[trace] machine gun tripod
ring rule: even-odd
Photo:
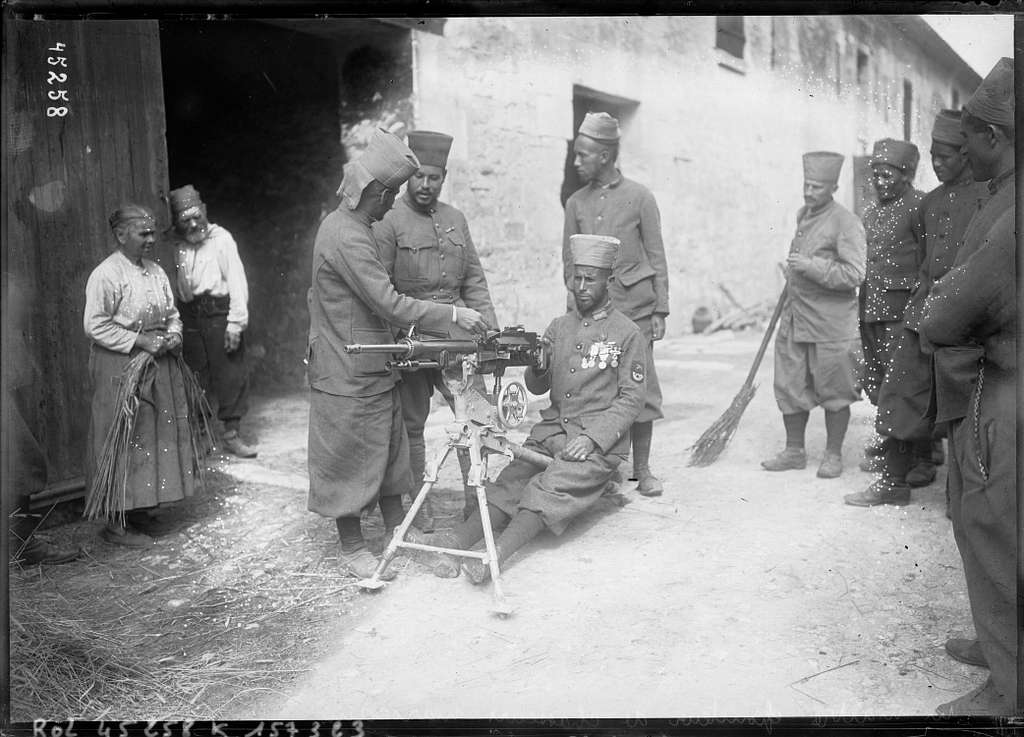
[[[519,458],[544,468],[552,461],[548,456],[524,448],[508,440],[504,430],[522,424],[526,417],[527,395],[525,387],[517,381],[502,386],[502,376],[507,365],[527,365],[545,371],[548,359],[547,349],[534,334],[517,327],[495,333],[482,340],[418,340],[411,336],[395,344],[344,346],[347,353],[389,353],[399,358],[388,361],[388,367],[400,369],[441,368],[453,399],[454,421],[446,427],[447,441],[426,467],[422,485],[405,517],[387,546],[380,562],[371,577],[359,581],[358,585],[365,590],[376,591],[384,587],[383,575],[401,548],[479,559],[488,566],[491,576],[494,612],[504,618],[512,612],[504,595],[484,484],[489,454],[502,454],[510,459]],[[440,471],[453,449],[466,448],[471,464],[466,484],[474,488],[482,521],[485,546],[484,551],[460,550],[406,541],[405,537],[416,514],[436,485]],[[482,396],[472,385],[474,376],[481,373],[495,373],[494,390],[489,397]]]

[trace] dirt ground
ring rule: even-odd
[[[854,405],[842,478],[822,481],[814,475],[824,444],[823,415],[813,412],[808,430],[808,470],[769,474],[758,463],[783,444],[781,419],[772,397],[770,354],[759,375],[760,387],[726,453],[709,468],[687,467],[688,448],[725,409],[743,381],[760,335],[728,332],[663,340],[656,352],[667,417],[656,424],[652,464],[666,485],[662,498],[644,499],[625,481],[619,497],[603,500],[559,539],[545,533],[511,559],[502,579],[514,613],[507,619],[492,614],[490,587],[436,578],[416,560],[398,560],[399,577],[378,594],[361,593],[337,570],[334,525],[305,511],[307,398],[303,393],[257,401],[248,429],[261,451],[257,460],[217,459],[215,492],[188,506],[190,526],[143,552],[117,550],[96,540],[97,524],[80,522],[54,530],[89,547],[87,559],[67,566],[15,571],[11,612],[18,612],[20,592],[58,591],[68,601],[104,586],[123,606],[120,622],[167,667],[188,667],[197,679],[206,668],[211,676],[186,693],[170,678],[139,706],[110,705],[109,712],[125,718],[404,718],[923,715],[984,681],[985,671],[952,661],[943,651],[944,640],[973,633],[960,561],[944,509],[944,472],[906,507],[853,508],[842,504],[842,494],[863,489],[873,478],[856,467],[872,425],[872,409],[865,401]],[[438,409],[428,427],[428,450],[442,443],[448,410]],[[442,486],[459,487],[454,457],[442,472]],[[30,702],[12,703],[14,719],[38,717]],[[457,497],[445,491],[441,502],[455,515]],[[368,521],[381,546],[379,518]],[[202,641],[185,631],[190,622]]]

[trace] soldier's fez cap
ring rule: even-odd
[[[453,137],[444,133],[417,130],[407,133],[408,146],[419,160],[421,166],[436,166],[442,169],[446,167],[448,158],[453,142]]]
[[[619,124],[617,119],[605,112],[591,112],[586,114],[579,128],[578,133],[603,143],[616,143],[620,137]]]
[[[874,143],[872,156],[870,160],[870,165],[885,164],[904,170],[915,170],[919,161],[919,151],[914,143],[890,138],[885,138]]]
[[[826,151],[807,152],[803,156],[803,165],[804,179],[834,184],[838,181],[844,158],[842,154]]]
[[[191,184],[187,184],[182,187],[172,190],[169,194],[169,200],[172,211],[175,215],[186,214],[190,214],[193,209],[198,212],[199,208],[203,203],[197,190]]]
[[[370,182],[376,180],[389,189],[396,190],[420,167],[420,163],[413,151],[394,134],[379,127],[373,134],[366,148],[361,156],[345,164],[342,184],[339,188],[338,193],[347,207],[353,210],[357,207],[363,191]]]
[[[948,144],[959,148],[963,142],[960,123],[961,115],[960,111],[949,109],[942,109],[936,116],[932,132],[932,141],[936,143]]]
[[[596,267],[611,270],[620,244],[619,239],[608,236],[581,234],[570,235],[570,248],[572,253],[574,265]]]
[[[1012,127],[1014,123],[1014,75],[1013,60],[1004,56],[994,66],[965,105],[964,109],[973,116],[987,123]]]

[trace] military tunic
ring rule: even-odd
[[[797,214],[797,230],[789,252],[810,257],[810,266],[803,272],[790,271],[775,346],[774,390],[779,409],[785,414],[807,411],[820,405],[833,412],[848,406],[858,398],[857,381],[857,287],[863,279],[866,246],[863,227],[856,217],[833,200],[815,213],[804,206]]]
[[[1017,590],[1016,562],[1020,539],[1016,525],[1018,500],[1016,459],[1017,363],[1016,243],[1013,202],[1012,181],[998,184],[994,199],[1001,212],[986,206],[983,224],[974,219],[963,248],[972,247],[969,255],[934,286],[920,329],[927,339],[940,346],[972,346],[981,351],[981,359],[975,362],[973,386],[964,418],[950,424],[951,462],[947,479],[954,533],[963,561],[975,629],[996,690],[1011,709],[1017,692]]]
[[[876,431],[881,435],[908,441],[929,439],[935,427],[929,411],[933,386],[932,356],[922,350],[918,332],[924,305],[934,283],[949,271],[960,247],[968,224],[988,197],[986,183],[975,182],[968,167],[957,182],[940,185],[923,197],[920,209],[921,262],[915,287],[906,306],[903,325],[890,366],[879,392]]]
[[[464,215],[454,207],[439,201],[425,214],[410,204],[406,195],[372,228],[385,266],[392,278],[396,291],[413,298],[469,307],[479,312],[491,328],[499,328],[483,270]],[[467,337],[456,325],[451,324],[441,337]]]
[[[544,334],[552,349],[551,369],[541,376],[527,370],[526,383],[532,393],[550,392],[550,406],[541,411],[541,420],[532,428],[525,446],[554,458],[545,470],[519,459],[509,464],[488,489],[488,501],[512,517],[520,508],[537,512],[554,534],[562,534],[570,520],[592,505],[600,496],[608,480],[629,451],[630,427],[643,407],[645,391],[646,341],[636,326],[609,303],[591,315],[582,317],[575,311],[556,318]],[[585,461],[566,461],[556,457],[566,444],[584,434],[597,445]]]
[[[878,393],[890,363],[907,303],[917,278],[920,261],[919,208],[924,193],[912,188],[899,197],[889,202],[869,205],[864,214],[863,219],[867,240],[866,273],[860,296],[861,318],[860,328],[864,360],[863,387],[871,402],[878,405]]]
[[[976,375],[977,362],[982,352],[975,345],[942,346],[934,350],[933,360],[935,385],[935,423],[956,420],[965,416],[967,405]],[[1012,176],[994,179],[987,184],[989,196],[967,226],[963,238],[963,242],[953,262],[954,267],[964,263],[968,257],[988,242],[989,232],[997,220],[1014,205],[1015,185]]]
[[[644,408],[637,421],[648,422],[663,416],[661,411],[662,395],[653,359],[653,334],[651,315],[669,315],[668,273],[658,207],[653,195],[646,187],[619,174],[616,180],[604,186],[592,182],[571,195],[565,206],[563,242],[563,279],[570,291],[573,265],[569,238],[575,234],[605,235],[619,239],[620,247],[615,259],[609,293],[615,307],[637,324],[649,342],[648,363],[646,368],[647,394]],[[571,293],[568,298],[571,310],[572,300]]]
[[[342,347],[351,343],[392,343],[392,326],[407,326],[415,322],[429,332],[444,331],[451,322],[451,306],[401,296],[395,291],[379,255],[368,213],[348,210],[343,204],[322,221],[314,243],[311,286],[308,296],[310,328],[307,358],[311,397],[308,447],[310,486],[308,509],[328,517],[354,516],[377,501],[378,495],[406,494],[412,485],[406,437],[402,423],[397,371],[386,368],[388,354],[346,354]]]
[[[373,229],[383,263],[399,293],[418,299],[469,307],[480,312],[490,328],[500,328],[490,297],[485,275],[463,214],[454,207],[439,201],[426,213],[410,204],[407,192]],[[413,476],[422,479],[425,463],[425,444],[423,435],[435,387],[451,405],[450,393],[439,369],[423,369],[405,373],[400,387],[403,417],[409,439]],[[439,337],[464,338],[473,337],[454,323],[450,323]],[[469,461],[463,452],[459,460],[464,466]]]

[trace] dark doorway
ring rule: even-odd
[[[578,85],[573,85],[573,123],[571,135],[567,142],[567,151],[564,170],[564,176],[560,197],[563,207],[570,196],[585,183],[580,179],[574,165],[573,146],[577,130],[588,112],[605,112],[619,120],[620,133],[624,132],[636,111],[639,102],[612,95]]]
[[[344,153],[340,140],[338,65],[331,42],[305,33],[255,22],[203,22],[175,21],[160,23],[170,182],[172,189],[190,183],[202,194],[210,220],[230,230],[237,241],[249,283],[250,327],[246,334],[257,384],[302,386],[307,319],[305,296],[309,284],[312,240],[323,211],[337,205],[334,193],[341,179]]]

